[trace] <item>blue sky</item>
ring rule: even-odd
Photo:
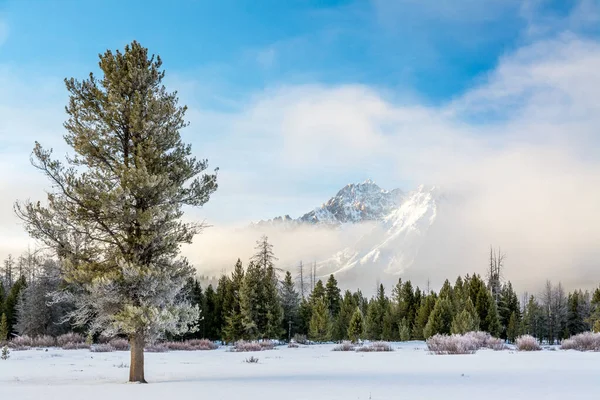
[[[47,183],[27,163],[35,139],[63,155],[62,132],[66,94],[62,80],[66,77],[85,78],[90,71],[97,71],[97,54],[108,49],[121,49],[134,38],[163,58],[168,89],[179,91],[181,101],[189,106],[190,127],[183,132],[184,139],[192,143],[195,153],[220,169],[220,188],[205,208],[192,212],[193,218],[203,218],[215,225],[242,224],[283,214],[298,216],[328,199],[346,184],[371,178],[384,187],[410,189],[421,183],[494,191],[485,185],[493,175],[496,184],[517,185],[520,198],[529,183],[554,182],[556,166],[587,176],[599,164],[598,105],[600,57],[600,0],[367,0],[361,1],[273,0],[253,1],[239,0],[162,2],[154,1],[66,1],[0,0],[0,170],[0,191],[13,194],[0,199],[0,238],[14,248],[24,239],[11,210],[15,198],[41,198]],[[539,190],[530,197],[559,198]],[[582,187],[592,187],[597,182],[581,181]]]
[[[530,40],[525,32],[532,20],[566,17],[578,3],[566,0],[541,1],[526,12],[522,1],[506,0],[473,1],[391,0],[364,1],[264,0],[181,1],[172,6],[160,1],[60,1],[4,0],[0,4],[0,13],[10,31],[0,53],[0,62],[26,71],[51,75],[83,75],[96,63],[96,54],[108,48],[116,49],[135,39],[162,56],[169,71],[206,79],[213,89],[225,92],[231,97],[277,83],[360,83],[383,87],[400,96],[410,93],[432,103],[436,103],[460,94],[485,72],[494,68],[501,56]]]

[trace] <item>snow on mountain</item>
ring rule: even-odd
[[[359,239],[344,244],[339,250],[332,252],[331,256],[317,261],[317,273],[322,277],[332,273],[341,278],[356,279],[381,278],[386,275],[398,275],[411,268],[423,245],[429,229],[434,223],[438,214],[439,202],[443,197],[439,189],[435,187],[420,186],[415,190],[405,193],[399,189],[388,191],[381,188],[372,181],[368,180],[362,183],[345,185],[336,195],[320,206],[296,219],[287,216],[259,222],[257,226],[265,225],[289,228],[307,225],[332,228],[341,233],[347,229],[353,229],[360,224],[364,226],[364,232]]]
[[[358,184],[349,184],[340,190],[336,195],[321,206],[300,217],[299,221],[303,222],[332,224],[343,223],[356,223],[366,221],[370,221],[381,220],[402,203],[403,193],[399,188],[392,191],[387,191],[382,189],[371,180],[368,180]]]

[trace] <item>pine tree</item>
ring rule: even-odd
[[[205,291],[204,302],[202,309],[202,323],[201,329],[203,334],[202,336],[211,340],[218,340],[219,336],[220,327],[216,323],[216,304],[215,299],[216,295],[212,285],[209,285]]]
[[[586,331],[588,327],[585,321],[585,317],[582,311],[582,306],[584,302],[583,293],[576,291],[569,295],[568,300],[568,307],[567,324],[568,336],[575,335]]]
[[[405,282],[402,286],[400,294],[401,294],[399,302],[399,311],[397,317],[399,323],[401,319],[406,318],[407,324],[411,327],[413,326],[416,316],[419,304],[418,304],[414,294],[412,284],[410,280]]]
[[[344,294],[340,310],[337,317],[333,323],[332,336],[332,340],[336,341],[340,341],[348,338],[348,329],[353,315],[357,307],[354,296],[352,294],[348,289]]]
[[[455,310],[462,310],[464,307],[464,302],[466,301],[465,294],[466,291],[464,282],[461,276],[457,277],[453,290],[453,305]]]
[[[382,339],[386,341],[397,341],[399,338],[400,331],[399,333],[398,310],[398,306],[392,302],[388,302],[383,316]],[[409,326],[405,317],[401,320],[403,320],[407,326]]]
[[[363,314],[358,306],[352,316],[348,329],[347,335],[352,342],[356,343],[363,337],[364,331],[364,323]]]
[[[596,322],[600,320],[600,288],[596,288],[592,296],[591,303],[591,308],[590,312],[591,314],[589,318],[589,325],[593,327],[596,326]]]
[[[242,319],[244,328],[244,334],[245,338],[252,339],[258,338],[266,325],[266,313],[264,289],[264,282],[260,266],[254,262],[250,262],[243,280],[243,283],[240,294]]]
[[[229,342],[234,342],[243,338],[244,336],[244,327],[242,313],[241,293],[244,280],[244,271],[242,263],[240,259],[238,259],[234,268],[230,281],[231,296],[232,300],[231,311],[225,318],[225,326],[223,330],[225,340]]]
[[[341,305],[341,292],[338,287],[338,283],[333,274],[331,274],[326,284],[325,291],[325,297],[326,303],[328,307],[329,312],[332,318],[336,318],[339,312]]]
[[[223,274],[217,283],[217,286],[215,296],[215,326],[217,327],[219,340],[224,338],[224,330],[227,318],[233,312],[233,302],[234,302],[232,290],[232,284],[230,278]]]
[[[330,320],[329,313],[326,302],[322,297],[315,302],[313,309],[309,326],[309,336],[311,340],[318,342],[327,342],[330,338]]]
[[[413,327],[412,334],[412,338],[416,340],[421,340],[425,339],[424,334],[424,330],[427,323],[429,319],[430,315],[434,308],[436,303],[436,296],[433,294],[429,294],[424,297],[421,302],[421,305],[418,310]]]
[[[1,343],[7,340],[9,331],[9,329],[6,314],[2,313],[0,319],[0,343]]]
[[[520,305],[517,296],[512,287],[511,281],[502,286],[499,296],[499,300],[497,306],[499,320],[501,327],[500,338],[507,340],[507,331],[510,318],[513,313],[515,313],[517,320],[520,319]]]
[[[13,285],[10,290],[5,302],[4,309],[4,313],[6,314],[8,325],[8,331],[9,335],[16,333],[16,326],[18,322],[18,310],[17,306],[21,297],[22,292],[24,291],[27,286],[27,284],[24,276],[21,276]]]
[[[507,340],[512,343],[514,343],[516,339],[519,335],[519,324],[518,320],[517,315],[514,311],[511,315],[507,328]]]
[[[2,279],[0,279],[0,315],[4,313],[4,304],[6,295],[4,285],[2,281]]]
[[[309,330],[309,326],[311,318],[312,306],[308,299],[302,298],[300,303],[299,314],[299,320],[298,333],[301,334],[308,335]]]
[[[453,288],[448,279],[446,279],[439,293],[439,298],[446,298],[452,302],[453,302],[454,296],[454,292]]]
[[[181,245],[190,242],[203,226],[181,221],[183,206],[203,206],[216,189],[216,174],[200,175],[207,169],[207,161],[193,158],[190,146],[183,143],[179,131],[187,125],[184,118],[186,107],[179,107],[176,93],[168,93],[162,83],[164,76],[160,57],[148,57],[148,50],[134,40],[123,53],[108,51],[101,56],[99,65],[103,75],[99,80],[92,74],[83,83],[71,78],[65,81],[70,97],[66,111],[69,118],[64,125],[67,131],[65,140],[75,154],[66,158],[66,164],[53,160],[51,152],[36,143],[33,156],[34,164],[53,183],[47,207],[35,202],[16,203],[15,207],[29,234],[57,252],[69,282],[77,288],[77,308],[73,318],[78,325],[88,325],[100,331],[117,331],[128,336],[131,345],[130,382],[144,382],[144,345],[167,332],[182,334],[190,322],[197,320],[199,311],[188,304],[175,303],[180,291],[194,271],[186,260],[178,257]]]
[[[318,300],[322,299],[325,300],[326,293],[325,288],[321,280],[317,281],[314,288],[311,293],[309,297],[310,298],[310,302],[314,304]]]
[[[406,318],[403,318],[400,323],[399,326],[399,337],[400,341],[406,341],[410,340],[411,334],[410,324]]]
[[[447,297],[440,297],[437,301],[433,310],[430,315],[424,330],[423,334],[426,339],[436,334],[450,334],[453,317],[452,306],[451,300]]]
[[[291,273],[288,271],[285,276],[281,290],[281,297],[283,309],[283,326],[285,331],[291,330],[288,333],[289,337],[293,336],[294,334],[298,332],[299,320],[300,297],[295,288]]]
[[[49,302],[48,296],[59,290],[63,282],[60,276],[60,266],[52,260],[49,260],[43,264],[42,270],[37,271],[37,279],[33,281],[26,287],[22,289],[18,297],[17,310],[17,322],[13,329],[21,335],[27,335],[33,337],[45,335],[56,336],[66,333],[71,329],[70,324],[66,323],[65,319],[72,307],[72,303],[67,303],[63,302],[59,303]]]
[[[383,322],[388,300],[385,296],[384,285],[380,285],[378,289],[377,296],[369,302],[366,319],[366,337],[371,340],[381,340],[383,332]]]
[[[278,284],[278,280],[275,272],[275,268],[272,265],[267,268],[264,278],[265,297],[266,321],[264,329],[263,338],[274,339],[280,338],[285,331],[282,327],[284,312],[281,302]]]
[[[451,328],[451,334],[464,334],[468,332],[477,331],[479,330],[479,326],[476,320],[476,316],[475,316],[466,309],[463,309],[460,313],[453,318]]]

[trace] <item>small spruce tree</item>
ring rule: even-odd
[[[514,343],[516,339],[519,335],[519,323],[517,319],[517,316],[515,312],[513,312],[510,317],[509,322],[507,328],[507,338],[509,342]]]
[[[357,307],[350,321],[347,335],[352,342],[356,343],[363,337],[364,329],[364,322],[363,315],[359,307]]]
[[[5,313],[2,313],[1,317],[0,318],[0,343],[2,343],[7,340],[8,336],[8,325],[7,318]]]
[[[403,318],[399,326],[399,335],[400,341],[410,341],[411,331],[408,320],[405,318]]]
[[[313,307],[312,314],[309,326],[309,335],[310,339],[319,342],[327,342],[330,338],[330,320],[328,308],[326,303],[324,299],[318,299]]]
[[[452,304],[450,298],[446,297],[438,299],[434,308],[425,327],[423,334],[426,339],[436,334],[449,334],[451,330],[451,326],[453,317],[452,310]]]

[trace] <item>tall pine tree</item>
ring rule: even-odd
[[[76,294],[76,311],[73,315],[74,322],[101,332],[118,332],[128,336],[131,347],[130,382],[144,382],[144,345],[168,332],[181,335],[198,316],[198,309],[177,301],[181,289],[194,271],[185,258],[179,257],[181,245],[191,242],[203,225],[180,220],[185,206],[203,206],[216,189],[216,174],[203,174],[209,164],[192,156],[191,146],[181,142],[180,130],[186,126],[185,107],[179,107],[177,93],[169,93],[163,85],[164,74],[160,57],[149,56],[147,49],[134,41],[121,52],[108,51],[101,55],[99,65],[102,75],[99,80],[92,74],[82,82],[72,79],[65,80],[69,96],[64,139],[74,152],[63,163],[52,158],[52,152],[36,143],[33,153],[33,163],[52,183],[52,192],[48,194],[46,206],[36,201],[16,203],[16,213],[24,222],[28,233],[55,251],[62,263],[67,280],[74,290],[66,296],[70,299]]]

